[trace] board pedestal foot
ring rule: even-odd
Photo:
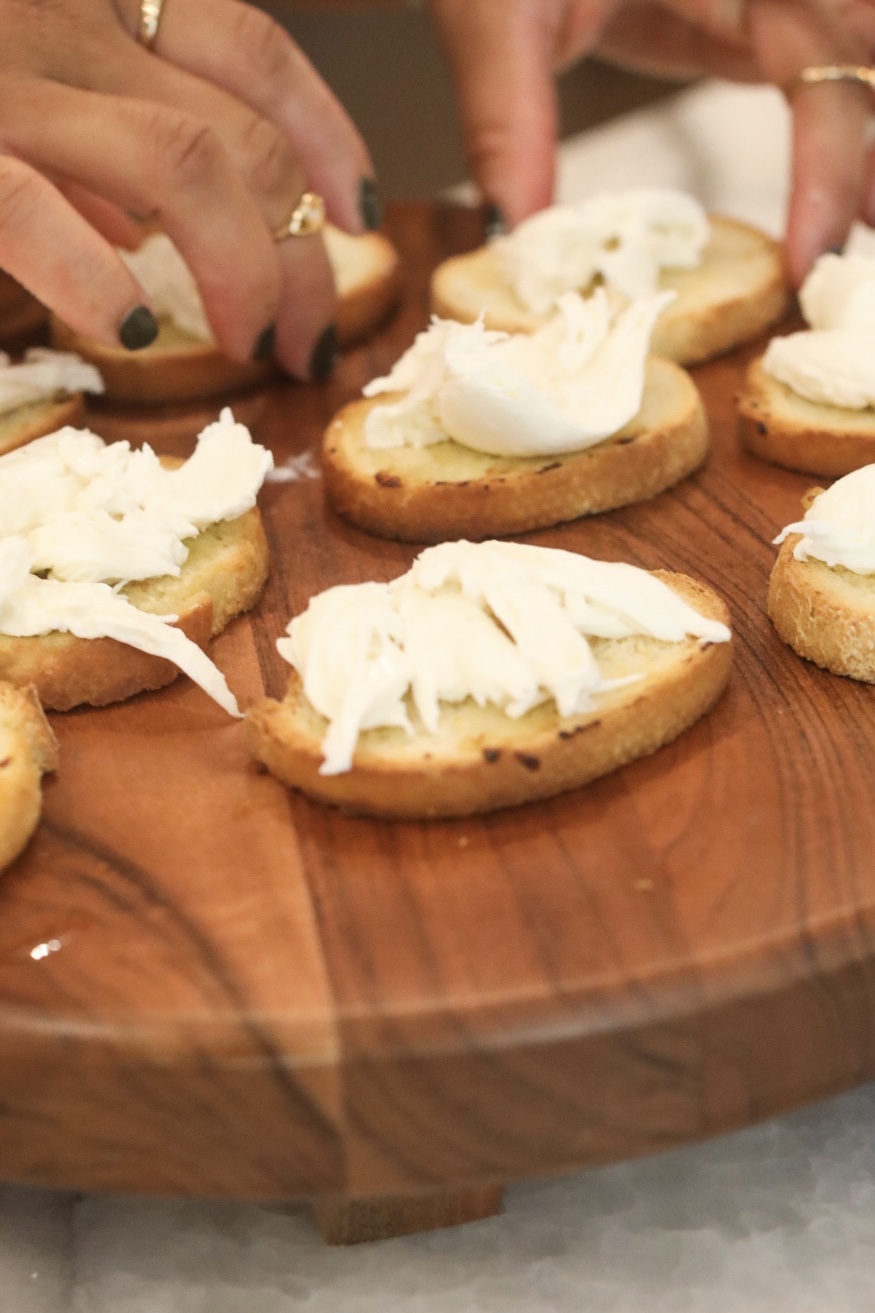
[[[415,1195],[377,1196],[358,1199],[329,1198],[312,1201],[312,1209],[324,1240],[330,1245],[350,1245],[450,1227],[491,1217],[500,1212],[504,1189],[503,1185],[444,1190]]]

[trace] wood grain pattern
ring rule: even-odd
[[[0,885],[0,1175],[65,1186],[258,1197],[397,1194],[487,1183],[654,1151],[741,1125],[875,1076],[875,693],[806,665],[776,638],[764,611],[774,532],[796,516],[807,479],[762,464],[738,449],[732,400],[743,360],[733,356],[696,371],[711,417],[714,451],[705,469],[653,502],[532,536],[530,540],[694,574],[724,594],[738,630],[737,669],[718,708],[673,745],[588,788],[539,805],[465,822],[388,824],[348,818],[288,793],[245,761],[241,730],[185,681],[117,707],[53,717],[63,764],[45,792],[45,824]],[[269,486],[263,503],[275,564],[262,604],[217,641],[214,652],[241,700],[282,693],[287,675],[273,645],[291,613],[332,582],[390,578],[405,569],[417,548],[366,538],[326,511],[318,478]],[[410,271],[404,309],[376,342],[349,355],[330,384],[277,387],[256,426],[279,460],[317,448],[325,421],[376,372],[385,370],[426,320],[426,275],[437,260],[479,240],[473,216],[412,206],[394,210],[390,228]]]

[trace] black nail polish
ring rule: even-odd
[[[120,325],[118,335],[123,346],[130,351],[140,350],[150,345],[158,335],[159,328],[158,323],[152,311],[146,305],[140,305],[128,313]]]
[[[487,239],[505,234],[509,231],[509,226],[503,210],[497,204],[487,203],[484,207],[484,228]]]
[[[272,360],[274,356],[276,332],[276,325],[272,322],[260,334],[256,342],[252,358],[256,361],[263,362]]]
[[[319,381],[326,379],[333,373],[338,357],[338,341],[336,327],[332,324],[327,327],[318,338],[310,359],[310,374],[312,379]]]
[[[370,177],[362,177],[359,183],[359,208],[362,219],[366,227],[372,231],[377,229],[381,226],[382,218],[382,208],[375,180]]]

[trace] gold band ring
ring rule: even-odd
[[[288,219],[272,232],[275,242],[281,242],[291,237],[311,235],[320,231],[325,224],[325,204],[323,198],[316,193],[307,191],[300,198]]]
[[[864,86],[871,90],[875,90],[875,69],[862,65],[838,65],[808,66],[787,84],[784,91],[788,98],[803,88],[823,83],[850,82]]]
[[[137,36],[137,41],[150,51],[154,50],[163,8],[164,0],[140,0],[140,9]]]

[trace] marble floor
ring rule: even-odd
[[[279,1213],[248,1205],[180,1203],[55,1195],[9,1187],[0,1192],[0,1307],[4,1313],[388,1313],[703,1313],[872,1313],[875,1301],[875,1085],[816,1107],[710,1143],[641,1161],[594,1170],[559,1181],[518,1184],[509,1190],[503,1216],[454,1230],[346,1249],[326,1248],[305,1209]]]

